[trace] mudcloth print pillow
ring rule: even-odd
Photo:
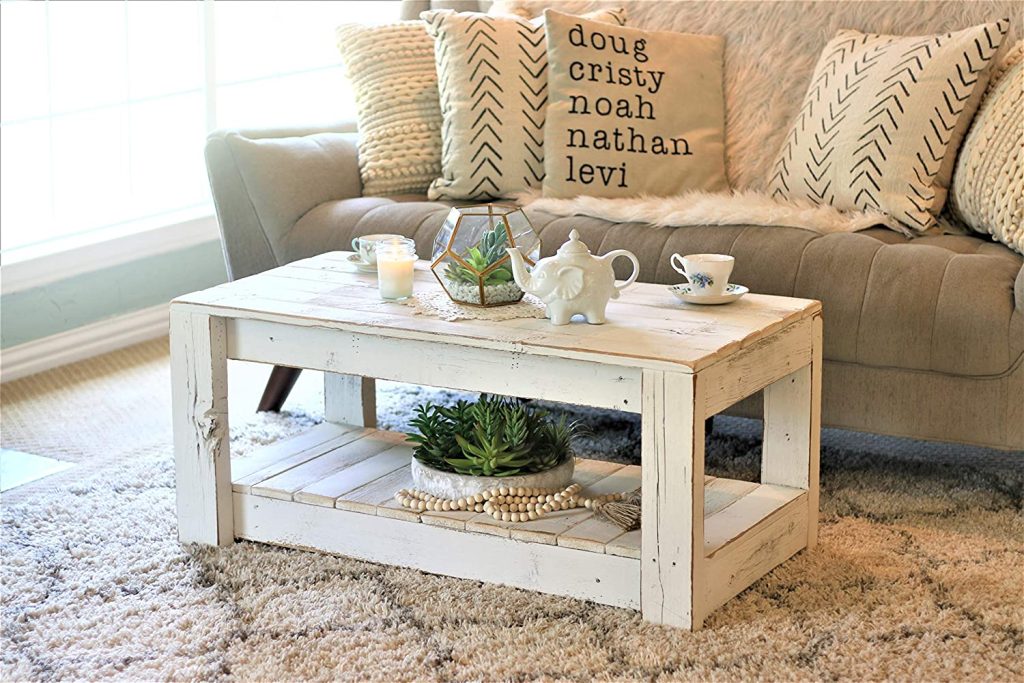
[[[489,199],[507,196],[532,187],[539,187],[544,175],[544,124],[548,98],[548,66],[543,18],[528,20],[513,16],[494,16],[472,12],[460,13],[449,10],[434,10],[421,14],[435,43],[435,54],[443,118],[442,135],[442,173],[427,190],[430,199]],[[618,9],[598,11],[586,16],[618,25],[625,23],[625,11]]]
[[[724,41],[722,37],[650,31],[607,25],[547,9],[545,16],[547,24],[550,102],[545,129],[545,175],[542,192],[548,197],[630,197],[642,194],[669,196],[692,190],[720,191],[728,188],[725,170],[723,69]]]
[[[944,205],[958,147],[985,90],[991,63],[1005,36],[1010,24],[1006,20],[953,33],[921,37],[898,37],[843,30],[827,44],[818,63],[800,111],[773,167],[769,190],[776,198],[801,198],[847,210],[876,209],[885,212],[912,231],[923,232],[937,225],[935,219]]]
[[[339,48],[355,93],[359,139],[359,165],[365,197],[408,193],[423,194],[440,172],[441,148],[441,116],[432,42],[422,21],[404,21],[380,26],[344,25],[338,27],[336,34]]]

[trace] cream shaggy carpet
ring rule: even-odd
[[[3,494],[2,579],[2,680],[447,680],[1019,680],[1023,679],[1024,456],[827,431],[823,436],[821,541],[818,550],[796,556],[711,617],[708,627],[697,634],[645,625],[634,612],[328,556],[245,543],[221,550],[179,546],[175,540],[173,475],[170,442],[167,355],[165,339],[2,386],[3,446],[74,461],[76,468]],[[251,415],[262,377],[244,366],[231,367],[233,448],[242,453],[317,420],[316,377],[304,379],[291,415],[257,418]],[[708,445],[709,472],[754,475],[760,453],[754,421],[722,419]],[[583,450],[626,461],[636,458],[637,424],[625,415],[580,411],[596,431]],[[418,387],[381,385],[380,414],[385,426],[402,427],[410,404],[427,393]]]

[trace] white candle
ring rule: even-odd
[[[383,242],[378,245],[376,251],[379,292],[382,299],[391,300],[404,299],[410,297],[413,291],[414,269],[416,257],[411,239],[392,242]]]

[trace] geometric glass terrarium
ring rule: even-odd
[[[456,302],[478,306],[494,306],[519,302],[524,293],[515,282],[506,248],[519,247],[527,266],[532,267],[540,255],[540,240],[522,209],[509,205],[490,204],[486,205],[451,209],[434,241],[431,263],[431,270],[449,296]]]

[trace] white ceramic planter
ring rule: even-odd
[[[424,464],[412,457],[411,473],[415,488],[419,490],[444,499],[457,499],[476,494],[495,487],[554,488],[565,488],[572,480],[575,458],[570,458],[565,462],[551,469],[542,472],[518,476],[496,477],[462,475],[438,470]]]

